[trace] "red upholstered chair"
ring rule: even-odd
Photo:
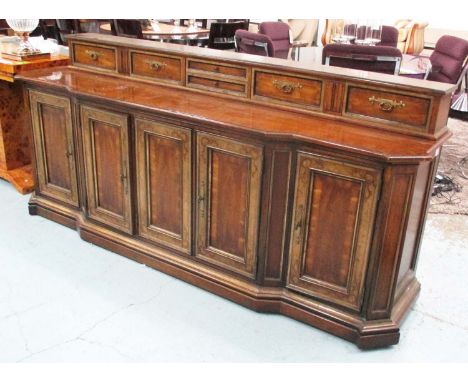
[[[399,49],[391,47],[381,46],[362,46],[350,44],[329,44],[324,47],[322,54],[322,64],[347,68],[390,74],[398,74],[401,63],[402,55]]]
[[[428,80],[443,82],[447,83],[456,84],[460,81],[463,76],[463,72],[466,68],[468,52],[468,41],[454,36],[444,35],[437,42],[434,50],[430,57],[432,68],[431,72],[428,77]]]
[[[283,58],[287,58],[289,54],[289,51],[292,45],[291,43],[289,25],[283,22],[262,22],[259,26],[259,33],[267,36],[271,39],[274,49],[274,57]]]
[[[380,46],[397,47],[398,43],[398,39],[399,33],[397,29],[395,27],[391,26],[383,25],[382,28],[381,37],[381,41],[378,45]]]
[[[257,55],[263,56],[267,56],[274,57],[274,49],[272,40],[267,36],[262,34],[250,32],[243,30],[237,30],[235,33],[235,37],[236,49],[238,52]]]

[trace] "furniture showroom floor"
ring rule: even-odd
[[[0,180],[0,362],[71,362],[142,361],[307,362],[466,361],[468,357],[468,290],[465,283],[468,270],[468,216],[444,215],[429,215],[417,272],[422,285],[420,297],[402,328],[400,344],[386,349],[363,352],[350,343],[291,319],[277,315],[257,313],[152,269],[83,241],[74,231],[40,217],[29,217],[27,209],[28,196],[21,196],[5,181]]]

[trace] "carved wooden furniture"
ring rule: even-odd
[[[34,187],[34,179],[32,175],[31,160],[31,135],[28,120],[29,114],[24,104],[21,84],[15,80],[15,75],[34,69],[68,64],[69,58],[65,56],[53,56],[49,59],[37,60],[33,62],[22,62],[6,60],[0,58],[0,177],[7,180],[20,192],[24,194],[32,191]]]
[[[420,289],[415,273],[429,197],[442,143],[450,136],[446,126],[452,86],[441,84],[318,65],[310,67],[284,60],[117,37],[87,34],[69,37],[73,66],[60,69],[60,76],[49,76],[56,68],[24,73],[34,138],[36,186],[29,211],[78,230],[82,238],[256,310],[284,314],[368,348],[392,345],[399,341],[399,327]]]

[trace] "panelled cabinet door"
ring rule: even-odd
[[[29,94],[36,159],[36,164],[39,193],[73,206],[78,207],[78,193],[74,143],[73,142],[73,134],[71,108],[70,100],[65,97],[61,97],[31,90]]]
[[[199,133],[197,144],[198,168],[197,191],[197,242],[196,257],[251,278],[255,278],[257,258],[257,245],[261,178],[263,151],[260,147],[209,134]]]
[[[136,117],[135,123],[136,129],[136,140],[138,187],[138,206],[139,234],[152,241],[170,246],[188,254],[190,250],[191,226],[191,131],[186,129]]]
[[[88,214],[90,218],[128,233],[132,233],[131,200],[131,191],[129,175],[129,149],[128,126],[128,115],[113,113],[86,106],[81,106],[81,123],[83,134],[83,145],[84,149]]]
[[[380,170],[334,160],[306,153],[298,153],[296,184],[291,237],[291,245],[288,278],[288,287],[306,294],[325,299],[358,311],[361,307],[364,288],[364,281],[368,258],[373,224],[380,184]]]

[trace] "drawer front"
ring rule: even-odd
[[[247,77],[247,69],[242,67],[237,66],[223,65],[217,63],[213,63],[188,59],[188,70],[196,70],[204,72],[213,74],[217,74],[236,77],[244,79]]]
[[[375,89],[352,86],[348,86],[347,93],[347,99],[344,114],[383,120],[392,124],[403,124],[425,130],[428,123],[431,101],[429,98],[425,98],[397,93],[380,91]]]
[[[216,79],[201,77],[188,74],[187,79],[187,86],[195,88],[223,93],[236,95],[247,96],[246,91],[246,84],[232,82]]]
[[[266,98],[271,102],[299,105],[303,107],[312,108],[320,108],[322,96],[322,81],[315,79],[296,76],[288,76],[275,73],[260,71],[255,71],[255,81],[253,94],[253,98]]]
[[[73,44],[73,62],[79,65],[89,66],[109,71],[117,71],[117,53],[116,48],[107,48],[90,45],[80,44]]]
[[[182,68],[183,66],[181,58],[161,55],[147,54],[135,51],[130,51],[130,75],[156,79],[165,82],[172,82],[182,84]]]

